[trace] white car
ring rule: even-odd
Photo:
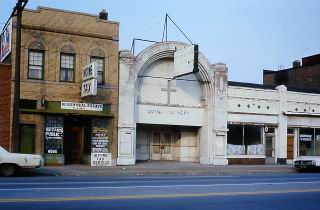
[[[11,176],[15,174],[18,169],[23,168],[37,168],[43,166],[44,161],[41,155],[28,154],[10,153],[0,146],[0,174],[4,176]]]
[[[315,168],[319,167],[320,169],[320,156],[298,156],[293,162],[294,167],[298,169]]]

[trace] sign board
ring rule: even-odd
[[[101,128],[93,127],[92,133],[91,144],[91,153],[107,153],[108,151],[107,147],[108,143],[108,130],[103,128]]]
[[[45,126],[45,154],[63,154],[63,118],[61,117],[56,117],[48,116],[46,117]]]
[[[103,104],[99,104],[85,103],[66,102],[61,102],[61,109],[73,110],[77,110],[92,111],[103,111]]]
[[[1,35],[1,50],[0,52],[1,62],[9,55],[12,49],[11,45],[12,41],[12,18],[11,18],[8,23],[4,28],[3,33]]]
[[[98,95],[97,94],[97,87],[98,69],[98,63],[95,61],[87,65],[83,68],[82,75],[82,82],[83,80],[81,87],[81,97],[92,96]]]
[[[97,79],[92,79],[82,82],[81,89],[81,97],[92,96],[96,95],[97,93]]]
[[[299,141],[307,142],[312,141],[312,135],[310,134],[300,134],[299,137]]]
[[[85,81],[91,79],[97,79],[98,75],[97,77],[98,68],[98,64],[95,60],[95,62],[93,62],[87,65],[83,68],[82,75],[82,81]]]
[[[174,53],[174,77],[181,76],[192,73],[198,72],[198,45],[192,45],[181,49],[179,49],[175,52]]]
[[[91,166],[111,166],[111,153],[91,153]]]
[[[320,135],[316,135],[316,141],[320,141]]]
[[[203,108],[174,107],[158,106],[148,105],[144,105],[140,104],[138,107],[138,114],[137,123],[155,124],[170,125],[175,125],[198,126],[203,126],[203,118],[204,112]]]

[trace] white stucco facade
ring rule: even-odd
[[[227,68],[225,64],[210,64],[204,55],[199,52],[199,72],[175,78],[175,62],[174,53],[189,46],[189,45],[177,42],[161,42],[148,47],[135,57],[128,51],[120,51],[119,102],[118,148],[117,165],[133,165],[138,160],[171,160],[193,162],[198,162],[203,164],[226,165],[244,159],[249,161],[257,159],[270,164],[281,163],[290,163],[299,153],[299,127],[320,128],[320,95],[287,91],[286,86],[279,86],[274,89],[267,88],[261,85],[246,85],[242,83],[228,83],[227,76]],[[257,134],[249,134],[252,129]],[[246,134],[250,140],[246,143]],[[235,136],[235,141],[230,137]],[[239,134],[238,130],[244,134]]]

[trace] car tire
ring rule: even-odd
[[[16,173],[17,169],[17,166],[13,164],[2,164],[0,167],[0,174],[4,176],[12,176]]]

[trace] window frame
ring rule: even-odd
[[[94,62],[91,60],[96,59],[101,59],[103,61],[102,72],[102,81],[100,84],[98,78],[97,79],[97,84],[100,85],[104,85],[105,83],[105,57],[95,56],[90,56],[90,63]],[[97,73],[97,74],[99,78],[99,69]]]
[[[61,82],[74,83],[75,81],[75,69],[76,59],[76,55],[73,53],[69,53],[61,52],[60,55],[60,64],[59,69],[60,67],[59,81]],[[73,67],[72,72],[73,70],[73,76],[72,80],[62,80],[61,75],[63,69],[66,70],[71,70],[71,68],[62,68],[62,56],[72,56],[73,58]]]
[[[28,79],[37,80],[44,80],[44,70],[45,60],[44,55],[45,57],[45,51],[43,50],[32,49],[28,49],[28,68],[27,77]],[[41,61],[42,63],[41,68],[42,66],[41,74],[41,78],[36,78],[30,77],[29,73],[30,71],[30,54],[31,52],[40,53],[42,54],[42,61]],[[38,66],[40,65],[36,65],[32,64],[32,66]]]

